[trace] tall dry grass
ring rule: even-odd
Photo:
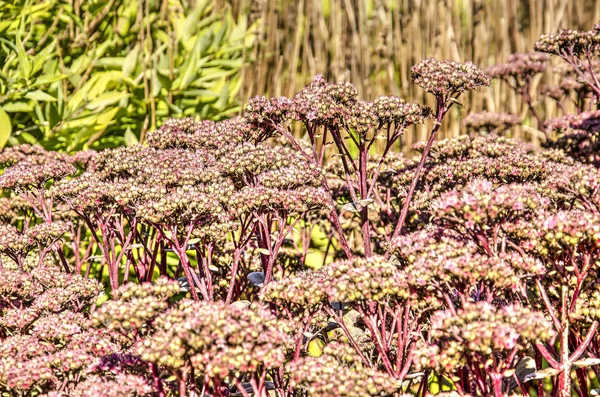
[[[541,33],[567,27],[589,29],[600,20],[600,1],[595,0],[301,0],[218,0],[232,5],[235,13],[249,14],[264,21],[259,30],[257,44],[249,56],[255,61],[244,71],[245,81],[241,100],[245,100],[254,95],[291,96],[307,83],[314,74],[322,74],[330,81],[346,80],[354,83],[363,98],[371,99],[382,94],[395,94],[416,102],[432,104],[432,99],[411,83],[410,67],[426,57],[465,61],[470,60],[482,67],[505,61],[510,53],[532,51],[533,44]],[[462,98],[464,110],[457,109],[447,121],[442,131],[441,137],[453,137],[461,134],[460,121],[467,109],[474,110],[506,111],[524,115],[525,109],[514,95],[505,86],[495,83],[490,90],[485,89]],[[425,139],[428,127],[420,127],[405,136],[406,147],[416,140]],[[535,128],[524,128],[515,132],[518,137],[537,142]],[[555,111],[549,101],[544,111],[551,115]],[[534,127],[534,121],[525,120]]]

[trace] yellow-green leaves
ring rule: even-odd
[[[3,148],[8,140],[12,132],[12,128],[11,121],[7,113],[0,106],[0,148]]]

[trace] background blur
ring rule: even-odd
[[[529,52],[540,34],[562,28],[591,29],[600,19],[600,3],[596,0],[503,0],[485,1],[447,0],[232,0],[0,0],[0,144],[40,143],[47,147],[69,151],[136,143],[168,117],[226,118],[240,113],[242,104],[253,95],[292,96],[316,74],[322,74],[330,81],[351,81],[364,99],[372,99],[381,94],[399,95],[407,100],[432,105],[432,100],[410,82],[410,67],[424,58],[431,57],[473,62],[483,68],[503,61],[513,52]],[[495,81],[491,88],[462,96],[463,108],[456,107],[441,131],[444,138],[461,134],[460,119],[472,110],[505,111],[525,115],[525,109],[507,87]],[[532,121],[524,119],[525,127],[515,130],[515,136],[536,142],[538,137]],[[426,126],[408,132],[404,140],[407,145],[426,137]],[[553,103],[541,104],[545,115],[554,114]]]

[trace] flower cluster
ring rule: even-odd
[[[189,118],[181,119],[169,119],[159,128],[153,131],[148,134],[147,142],[149,146],[162,149],[176,148],[210,149],[215,150],[227,146],[242,142],[247,136],[248,127],[245,125],[243,120],[232,120],[222,123],[217,123],[207,120],[199,122]]]
[[[349,83],[343,82],[335,84],[330,84],[326,82],[322,76],[316,76],[308,86],[295,95],[293,99],[294,106],[294,118],[303,121],[313,122],[319,124],[330,123],[334,124],[346,118],[349,114],[349,110],[355,102],[358,93],[356,87]]]
[[[46,222],[35,225],[27,230],[26,233],[27,237],[39,244],[47,245],[55,241],[70,230],[71,226],[72,226],[70,222],[66,221],[56,221],[50,223]]]
[[[433,368],[441,372],[450,373],[467,363],[468,357],[474,357],[476,361],[485,365],[489,365],[486,361],[489,356],[496,354],[508,355],[511,350],[516,348],[522,350],[532,341],[550,339],[553,335],[553,329],[551,324],[542,313],[533,311],[517,305],[510,305],[498,307],[486,302],[467,303],[463,308],[457,309],[455,314],[449,310],[439,311],[433,314],[431,320],[431,336],[437,343],[430,345],[421,345],[416,352],[416,365],[421,368]]]
[[[23,254],[30,250],[35,246],[35,242],[29,235],[22,233],[15,227],[11,225],[0,225],[0,252],[8,254]]]
[[[478,68],[471,62],[462,63],[453,61],[441,61],[430,58],[422,61],[418,64],[412,67],[413,81],[427,92],[437,96],[449,97],[469,90],[473,90],[481,86],[490,86],[490,78],[484,71]]]
[[[524,240],[523,246],[543,256],[548,255],[553,256],[563,252],[579,251],[596,252],[600,246],[600,215],[596,213],[575,209],[560,211],[555,213],[541,212],[530,222],[521,222],[509,231]]]
[[[570,168],[563,162],[553,161],[543,154],[530,153],[527,145],[503,137],[485,136],[464,136],[459,138],[438,141],[432,146],[430,158],[425,167],[411,206],[414,211],[430,211],[432,205],[439,196],[454,189],[459,190],[474,179],[486,179],[494,184],[500,185],[514,183],[531,183],[539,194],[546,197],[554,197],[557,193],[555,186],[558,179]],[[414,175],[415,162],[405,161],[397,164],[397,168],[382,180],[381,185],[392,190],[400,198],[404,197]],[[418,150],[422,145],[415,145]]]
[[[504,131],[509,128],[516,125],[520,125],[521,121],[519,116],[508,113],[486,112],[481,112],[477,113],[472,113],[463,119],[462,123],[467,131],[477,131],[491,133],[498,133]]]
[[[305,357],[290,364],[285,368],[290,375],[290,380],[294,387],[305,390],[311,395],[329,397],[339,396],[350,397],[388,395],[400,390],[400,383],[388,375],[375,369],[367,367],[362,363],[354,350],[349,346],[338,343],[331,343],[326,346],[322,355],[318,357]],[[325,373],[332,376],[324,376]]]
[[[180,291],[180,285],[175,281],[169,280],[165,278],[159,278],[154,285],[149,283],[139,284],[128,284],[114,291],[114,299],[101,306],[93,313],[92,318],[94,326],[118,331],[126,335],[133,334],[137,332],[148,332],[149,325],[158,315],[166,310],[169,306],[168,299]]]
[[[409,284],[421,287],[437,285],[443,289],[449,284],[467,296],[479,293],[473,286],[485,286],[491,291],[495,289],[509,289],[516,290],[521,284],[522,278],[526,275],[544,274],[545,268],[540,261],[530,256],[521,255],[516,253],[500,253],[492,256],[482,252],[476,242],[459,233],[443,228],[430,228],[425,230],[402,236],[393,241],[392,250],[403,265],[403,271]]]
[[[75,157],[71,157],[66,154],[58,152],[48,151],[38,145],[23,144],[13,147],[8,147],[2,150],[0,154],[0,164],[7,166],[13,165],[19,162],[24,161],[37,164],[41,164],[50,161],[76,162],[69,159],[75,158],[79,158],[81,154],[76,155]]]
[[[567,115],[547,120],[544,126],[546,129],[552,131],[565,132],[570,129],[581,130],[592,132],[596,132],[600,131],[600,111],[596,110],[597,111],[583,112],[575,114]]]
[[[521,77],[527,75],[533,75],[544,72],[547,68],[549,59],[548,55],[539,53],[516,53],[509,56],[506,63],[494,65],[486,69],[486,73],[492,78],[499,77]]]
[[[136,348],[137,353],[143,360],[156,363],[168,368],[177,369],[189,362],[197,370],[211,377],[224,378],[235,371],[252,372],[262,367],[271,368],[278,367],[283,364],[288,347],[291,341],[286,331],[287,325],[273,316],[267,309],[259,306],[244,308],[226,305],[222,303],[182,301],[179,305],[160,315],[154,320],[159,329]]]
[[[539,39],[534,45],[534,49],[537,51],[561,56],[565,54],[580,56],[587,52],[591,54],[596,54],[600,53],[600,32],[596,30],[587,31],[568,29],[562,29],[557,32],[550,34],[542,34]]]
[[[589,112],[583,112],[550,119],[544,125],[547,131],[554,131],[558,133],[558,138],[554,140],[550,140],[546,142],[546,147],[551,148],[560,149],[570,156],[582,162],[596,165],[600,164],[600,157],[598,153],[600,146],[598,135],[600,131],[600,111],[593,111]]]
[[[95,361],[97,357],[114,352],[119,349],[106,334],[89,328],[90,324],[84,310],[93,304],[103,289],[102,285],[96,281],[76,275],[63,273],[55,266],[42,266],[28,272],[17,270],[0,272],[0,333],[0,385],[19,393],[59,390],[77,374],[78,379]]]
[[[4,189],[25,188],[30,186],[39,187],[43,187],[46,182],[50,180],[59,180],[76,172],[76,168],[71,164],[61,161],[50,160],[40,164],[25,160],[19,162],[5,170],[0,177],[0,188]]]
[[[538,193],[532,184],[509,184],[495,187],[493,183],[485,179],[474,179],[467,184],[459,191],[451,191],[443,195],[431,205],[436,215],[442,218],[450,218],[456,223],[461,225],[468,230],[478,229],[483,230],[494,224],[500,226],[504,223],[526,218],[533,211],[549,206],[549,200]]]
[[[112,379],[97,375],[90,376],[76,386],[69,395],[74,397],[99,396],[113,397],[130,396],[134,396],[156,395],[156,390],[149,380],[142,376],[131,374],[124,374],[118,373]]]
[[[314,306],[321,303],[334,302],[375,301],[388,297],[409,298],[410,292],[399,269],[393,264],[382,257],[373,257],[368,259],[359,258],[332,263],[315,272],[303,272],[269,284],[261,292],[262,299],[266,301],[290,303],[302,307]]]
[[[433,117],[430,108],[424,107],[417,104],[405,102],[403,99],[395,96],[379,96],[374,100],[372,109],[378,120],[378,122],[383,124],[390,123],[394,123],[398,125],[423,124],[426,119]]]

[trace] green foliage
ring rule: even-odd
[[[253,45],[254,36],[243,15],[236,22],[229,8],[216,9],[210,0],[198,0],[191,8],[186,0],[103,0],[85,1],[63,0],[0,0],[0,147],[22,143],[39,143],[48,148],[72,151],[80,149],[112,147],[124,144],[130,145],[144,139],[146,132],[160,126],[166,118],[190,116],[205,119],[223,119],[239,111],[235,97],[241,85],[241,72],[245,59],[245,50]]]

